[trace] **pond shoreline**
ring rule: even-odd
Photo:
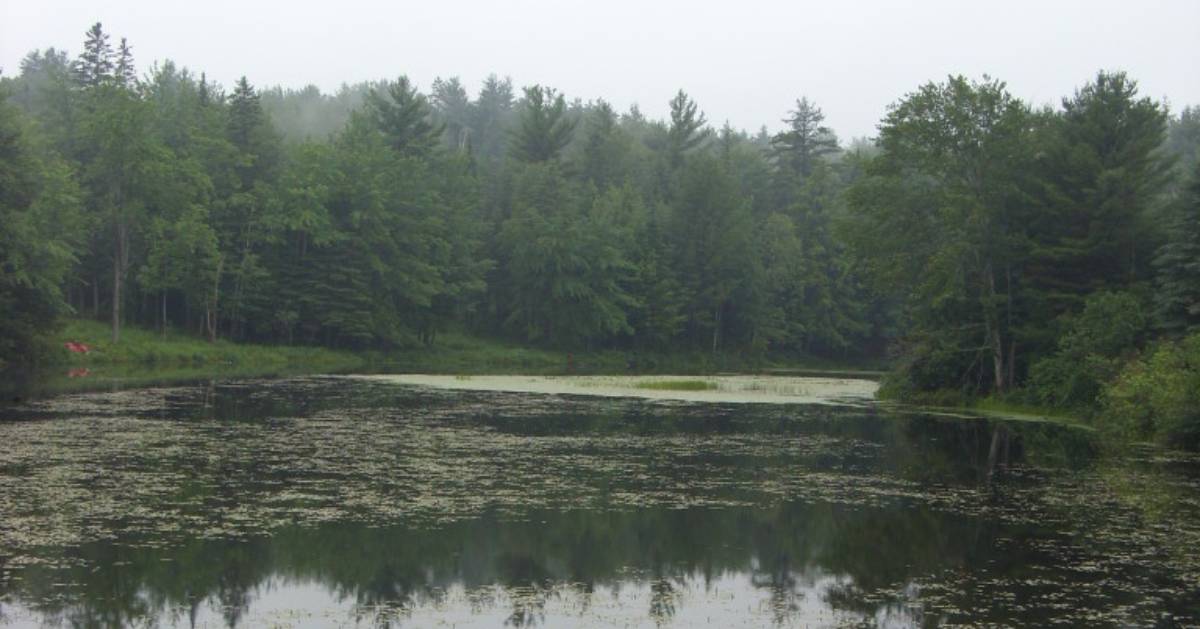
[[[462,376],[414,374],[345,375],[349,379],[391,384],[453,390],[584,396],[727,404],[757,403],[762,404],[861,404],[874,402],[878,384],[869,380],[782,376],[726,375],[699,378],[677,375],[615,376]],[[689,386],[697,382],[706,385],[702,389]],[[675,388],[672,384],[686,385]]]
[[[802,361],[702,352],[652,352],[628,350],[573,352],[524,346],[501,340],[456,333],[442,334],[433,345],[384,352],[337,350],[314,346],[245,344],[222,340],[212,344],[201,338],[173,330],[165,333],[133,326],[124,327],[120,344],[111,344],[107,323],[75,318],[53,337],[51,351],[35,369],[0,371],[0,405],[34,397],[82,391],[177,384],[217,379],[359,373],[473,375],[571,375],[614,376],[640,374],[683,375],[781,375],[878,380],[884,371],[863,368],[879,365],[836,362],[814,358]],[[86,354],[69,350],[67,344],[87,346]]]

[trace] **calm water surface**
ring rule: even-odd
[[[942,416],[894,409],[805,405],[719,404],[437,389],[347,378],[317,377],[66,395],[0,409],[0,624],[27,626],[375,627],[908,626],[975,625],[1050,626],[1200,626],[1200,459],[1149,449],[1117,456],[1102,454],[1088,431],[1051,424]]]

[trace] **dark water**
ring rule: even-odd
[[[437,391],[340,378],[304,378],[68,395],[0,410],[0,622],[20,626],[680,626],[1195,626],[1200,623],[1200,459],[1146,449],[1118,456],[1102,454],[1088,431],[1049,424],[956,418],[893,410],[812,406],[710,405],[519,394]]]

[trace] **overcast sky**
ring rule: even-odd
[[[754,130],[764,123],[774,130],[799,95],[815,100],[841,138],[872,135],[887,106],[922,83],[958,72],[974,78],[986,73],[1006,81],[1013,93],[1035,104],[1055,103],[1102,69],[1124,69],[1139,82],[1143,94],[1168,99],[1176,109],[1200,102],[1200,0],[975,1],[699,1],[553,0],[378,2],[355,0],[274,2],[217,0],[102,1],[0,0],[0,64],[6,75],[17,74],[20,59],[32,49],[56,46],[77,54],[87,28],[97,20],[116,38],[128,37],[141,70],[155,60],[171,59],[228,86],[244,73],[254,85],[315,86],[331,91],[340,84],[407,74],[426,89],[435,77],[459,76],[473,93],[487,73],[510,75],[518,85],[543,83],[585,100],[603,96],[621,110],[636,102],[648,116],[665,116],[667,99],[680,87],[693,96],[711,121]]]

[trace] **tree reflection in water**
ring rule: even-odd
[[[233,386],[214,384],[130,397],[85,397],[23,409],[0,429],[9,447],[0,465],[0,559],[0,610],[11,622],[89,627],[219,622],[230,627],[289,621],[288,610],[386,627],[457,615],[466,623],[518,626],[577,624],[684,625],[709,619],[716,625],[851,622],[903,626],[969,621],[1026,624],[1081,620],[1090,607],[1127,608],[1128,620],[1178,614],[1200,604],[1200,595],[1187,591],[1187,550],[1154,565],[1129,550],[1163,548],[1124,523],[1154,513],[1196,523],[1195,503],[1168,496],[1151,502],[1143,486],[1117,505],[1102,490],[1145,475],[1101,459],[1087,433],[1049,424],[941,417],[917,412],[812,407],[710,406],[491,394],[456,395],[318,380]],[[1195,491],[1198,477],[1190,464],[1154,468],[1170,491]],[[64,516],[92,538],[49,544]],[[1100,584],[1073,568],[1099,560],[1111,561]],[[89,502],[70,502],[75,484],[90,483]],[[95,507],[119,498],[126,502],[116,515]],[[1181,540],[1198,539],[1193,527],[1172,531]],[[48,481],[60,482],[64,498],[44,490]],[[85,438],[74,429],[82,420],[95,431]],[[116,437],[149,445],[129,450]]]

